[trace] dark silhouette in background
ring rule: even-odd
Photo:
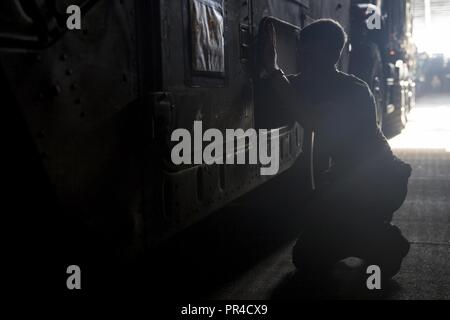
[[[391,224],[393,214],[401,205],[406,197],[408,179],[411,173],[411,167],[394,156],[386,139],[377,124],[375,100],[367,84],[353,75],[348,75],[337,70],[336,66],[347,40],[345,32],[337,22],[327,19],[314,22],[302,30],[299,37],[298,54],[300,73],[286,77],[278,66],[274,26],[268,21],[264,26],[266,43],[262,60],[266,76],[284,109],[306,129],[315,133],[314,153],[317,157],[314,166],[316,181],[314,196],[307,209],[308,219],[293,251],[293,262],[301,273],[307,275],[318,275],[322,278],[330,272],[337,262],[348,257],[359,257],[367,265],[379,265],[384,278],[391,278],[399,271],[402,260],[409,251],[409,244],[398,228]]]
[[[443,54],[436,54],[430,55],[426,53],[421,53],[417,55],[418,66],[417,87],[417,92],[418,96],[421,96],[432,93],[441,93],[450,92],[450,59],[443,56]]]

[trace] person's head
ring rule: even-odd
[[[322,19],[314,22],[302,29],[299,35],[298,48],[300,67],[301,71],[305,71],[306,68],[311,68],[311,70],[335,68],[344,47],[347,41],[347,35],[341,25],[337,22],[330,19]]]

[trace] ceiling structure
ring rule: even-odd
[[[414,16],[418,21],[425,21],[425,9],[427,5],[426,3],[429,2],[431,17],[440,18],[450,18],[450,0],[413,0],[413,4]]]
[[[414,30],[414,37],[419,50],[427,52],[431,54],[444,54],[450,57],[450,43],[444,35],[450,30],[450,0],[413,0]]]

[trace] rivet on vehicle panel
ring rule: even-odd
[[[60,86],[57,84],[53,84],[51,87],[51,92],[53,96],[58,96],[61,92],[62,91]]]
[[[45,132],[44,130],[40,130],[37,134],[37,138],[40,139],[44,138],[45,136]]]

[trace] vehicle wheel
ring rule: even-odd
[[[389,125],[386,126],[386,132],[385,134],[389,137],[393,137],[401,133],[404,128],[405,128],[407,121],[407,112],[405,107],[403,107],[399,110],[397,110],[389,116]]]
[[[402,107],[398,108],[396,107],[395,111],[386,118],[384,130],[385,135],[390,138],[400,134],[405,127],[408,120],[408,107],[404,96],[400,96],[395,103]]]

